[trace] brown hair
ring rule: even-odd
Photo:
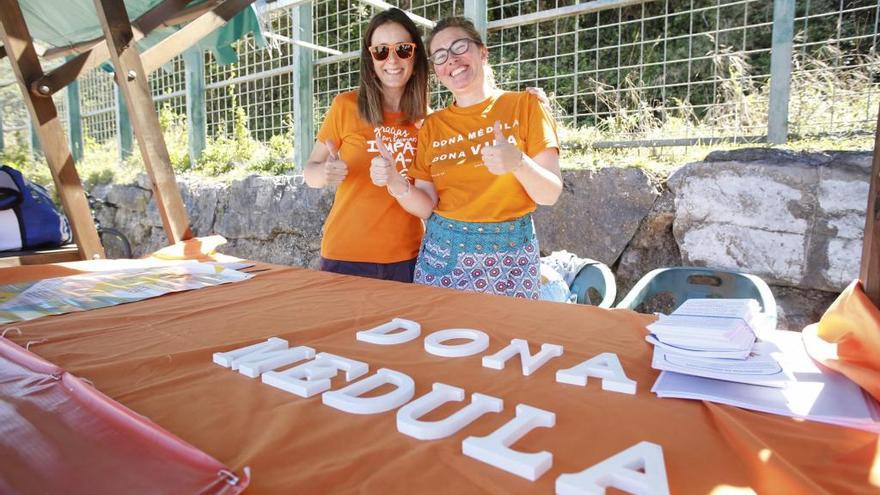
[[[465,17],[459,16],[451,16],[438,21],[427,37],[425,44],[429,50],[432,39],[440,32],[449,28],[458,28],[464,31],[468,38],[475,42],[482,47],[486,46],[472,21]],[[491,87],[497,87],[494,72],[487,62],[484,65],[484,74]]]
[[[469,38],[481,46],[485,46],[480,34],[471,20],[461,16],[451,16],[443,19],[437,22],[427,37],[425,44],[429,49],[433,37],[443,30],[450,28],[458,28],[464,31]]]
[[[419,30],[410,18],[401,10],[393,8],[377,14],[372,18],[364,34],[361,46],[360,63],[360,82],[358,96],[358,111],[361,118],[375,126],[383,124],[383,107],[382,86],[374,67],[372,57],[369,51],[372,36],[377,28],[387,23],[397,23],[407,30],[416,46],[413,72],[405,87],[400,105],[405,121],[414,123],[425,117],[428,106],[428,82],[429,72],[426,51]]]

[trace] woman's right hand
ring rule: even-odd
[[[339,158],[338,151],[332,141],[327,141],[326,144],[329,154],[323,165],[323,173],[326,186],[337,186],[343,182],[347,175],[348,169],[347,164]]]
[[[376,140],[376,144],[379,154],[371,160],[370,175],[372,181],[375,186],[385,187],[398,179],[405,180],[397,171],[394,165],[391,152],[385,145],[381,134],[377,128],[375,132]]]

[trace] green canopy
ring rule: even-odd
[[[20,5],[30,32],[36,42],[46,47],[64,47],[102,37],[103,33],[94,4],[92,0],[20,0]],[[260,23],[252,6],[249,6],[223,26],[201,40],[197,45],[204,50],[211,50],[218,62],[224,64],[236,62],[236,54],[229,45],[249,33],[253,34],[258,45],[262,47],[265,43],[260,27]],[[124,2],[129,18],[133,22],[163,0],[125,0]],[[137,43],[141,52],[178,30],[181,27],[159,27]],[[188,6],[201,4],[204,0],[191,1]],[[112,66],[105,64],[105,70],[112,70]]]

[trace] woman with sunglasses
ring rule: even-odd
[[[415,270],[415,283],[534,299],[539,297],[539,251],[531,215],[537,204],[552,205],[557,201],[562,189],[555,122],[536,97],[525,92],[504,92],[495,87],[491,70],[488,66],[488,51],[472,23],[465,18],[451,17],[439,22],[428,37],[431,61],[438,79],[454,96],[454,104],[427,116],[419,132],[416,160],[408,172],[415,185],[393,174],[387,174],[387,190],[407,211],[427,220],[426,231]]]
[[[417,130],[415,123],[424,118],[427,108],[428,65],[425,49],[417,27],[401,10],[391,9],[378,14],[371,19],[363,38],[360,57],[360,85],[357,91],[346,92],[336,96],[318,133],[314,148],[304,168],[305,181],[311,187],[336,187],[334,203],[324,225],[321,247],[321,270],[339,273],[410,282],[424,229],[421,220],[408,213],[382,189],[372,184],[369,172],[371,162],[381,151],[401,181],[407,181],[406,173],[415,155]]]

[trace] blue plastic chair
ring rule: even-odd
[[[590,260],[590,263],[580,270],[570,286],[570,290],[577,303],[593,305],[604,308],[611,308],[617,294],[616,282],[613,274],[608,266],[598,261]]]
[[[659,297],[665,298],[663,304],[670,306],[663,309],[672,312],[686,300],[697,298],[740,298],[757,300],[761,307],[767,329],[775,329],[777,322],[777,308],[775,299],[768,285],[759,277],[739,272],[708,268],[690,267],[673,267],[654,270],[643,276],[616,307],[636,310],[641,305]]]

